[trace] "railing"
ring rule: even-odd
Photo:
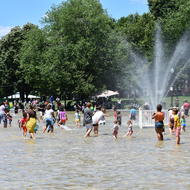
[[[139,109],[137,112],[136,116],[136,120],[135,124],[139,126],[141,128],[153,127],[155,126],[155,122],[152,118],[152,116],[155,112],[155,110],[143,110]],[[124,119],[124,122],[127,122],[128,118],[129,120],[130,110],[120,110],[122,115],[122,119]],[[169,123],[169,115],[167,110],[162,111],[165,113],[165,118],[164,123],[165,125]]]
[[[142,128],[148,127],[152,127],[155,125],[155,121],[152,119],[152,115],[156,112],[152,110],[139,110],[139,127]],[[169,115],[167,110],[162,111],[164,112],[165,116],[164,123],[167,124],[169,123]]]

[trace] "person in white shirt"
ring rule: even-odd
[[[96,111],[94,115],[92,117],[93,125],[94,129],[94,133],[97,137],[98,135],[99,126],[99,122],[103,117],[104,119],[104,113],[102,111],[100,106],[99,105],[96,109]]]
[[[0,110],[0,123],[1,125],[1,121],[4,119],[5,111],[5,107],[4,103],[1,103]]]
[[[77,127],[79,128],[80,126],[80,114],[79,110],[76,110],[75,115],[75,122]]]
[[[48,129],[48,133],[51,132],[55,131],[54,130],[54,127],[53,126],[55,122],[55,118],[53,108],[52,110],[50,103],[47,107],[47,108],[44,115],[44,119],[46,123],[46,125],[43,131],[44,134],[47,128]]]
[[[119,128],[119,122],[118,121],[114,121],[113,133],[112,134],[113,138],[117,139]]]

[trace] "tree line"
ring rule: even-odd
[[[14,27],[7,35],[0,39],[0,96],[2,97],[10,95],[16,92],[20,92],[22,98],[30,93],[42,96],[52,95],[79,99],[87,98],[105,89],[118,90],[123,94],[125,91],[130,92],[135,85],[135,81],[131,72],[132,64],[129,58],[129,50],[127,44],[140,54],[144,54],[150,61],[150,65],[153,58],[155,23],[160,23],[163,33],[165,43],[168,48],[168,55],[171,53],[181,35],[190,27],[190,2],[187,0],[148,0],[149,12],[142,15],[134,14],[116,20],[109,16],[103,8],[99,0],[68,0],[51,8],[42,19],[43,28],[30,23],[20,27]],[[188,76],[190,69],[187,69],[185,74],[182,76],[183,80],[188,80]]]

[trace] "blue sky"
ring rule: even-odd
[[[17,26],[21,26],[29,22],[40,25],[39,24],[41,19],[54,3],[56,5],[62,2],[64,0],[1,0],[0,5],[0,37],[4,35],[8,32],[9,32],[11,27]],[[104,9],[106,9],[109,15],[117,19],[123,16],[126,16],[130,14],[137,13],[141,14],[148,11],[147,0],[99,0],[102,4]]]

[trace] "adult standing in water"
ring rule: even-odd
[[[130,111],[130,119],[131,121],[135,121],[136,120],[136,116],[137,112],[135,108],[136,107],[132,107]]]
[[[183,106],[184,110],[184,113],[187,117],[189,112],[190,107],[190,103],[186,100],[185,99]]]
[[[92,118],[93,121],[94,133],[97,137],[98,136],[99,126],[99,121],[101,120],[105,120],[104,117],[104,112],[103,114],[101,106],[98,106],[96,109],[96,111]]]
[[[86,133],[84,137],[89,137],[92,130],[93,126],[92,120],[93,112],[90,108],[91,108],[91,103],[87,103],[86,106],[85,110],[84,108],[84,113],[83,126],[87,127],[86,128]]]
[[[28,132],[29,130],[30,138],[35,139],[34,135],[35,131],[34,128],[35,130],[37,120],[36,115],[36,111],[35,111],[33,106],[31,104],[30,108],[27,113],[27,121],[26,125]]]
[[[164,113],[162,111],[162,106],[163,105],[159,104],[157,106],[157,112],[153,114],[152,119],[156,120],[155,121],[155,130],[157,134],[158,139],[159,141],[163,141],[164,124]]]
[[[5,110],[5,106],[3,101],[0,106],[0,125],[1,123],[1,122],[4,118]]]
[[[52,96],[50,96],[50,100],[49,98],[51,104],[53,105],[54,97]]]

